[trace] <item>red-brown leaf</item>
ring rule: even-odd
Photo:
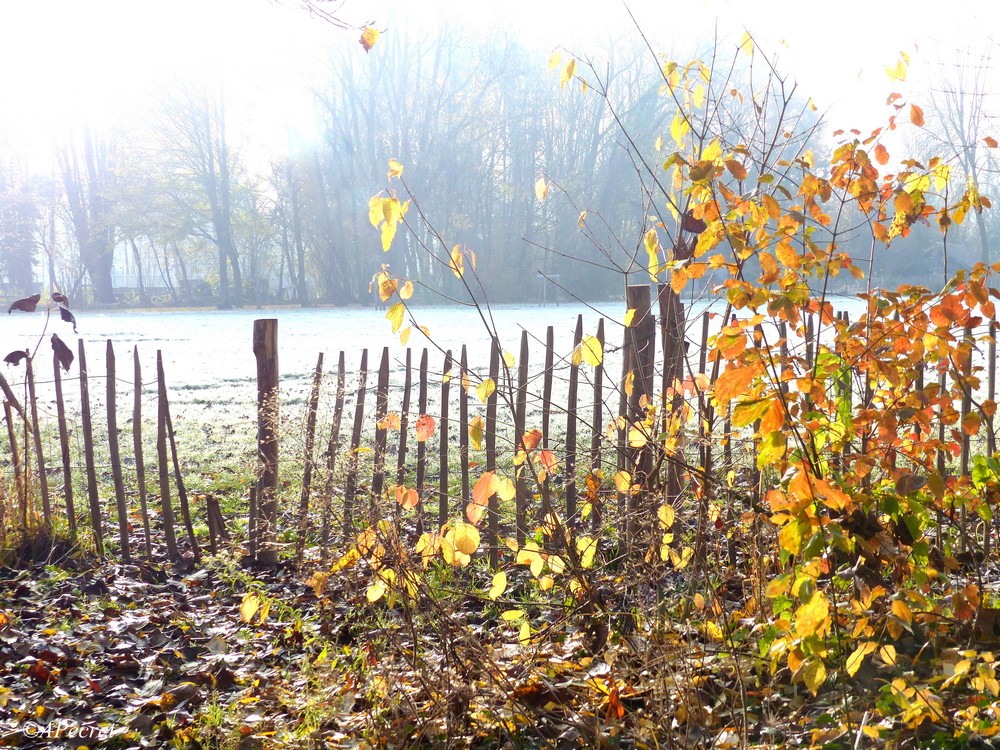
[[[74,355],[67,345],[54,333],[51,338],[51,344],[56,357],[64,370],[68,372],[73,361]]]
[[[34,294],[32,296],[16,300],[12,304],[8,310],[8,314],[15,310],[27,312],[34,312],[41,296],[40,294]]]

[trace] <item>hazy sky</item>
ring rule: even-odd
[[[81,116],[105,122],[127,117],[167,79],[208,73],[250,101],[263,143],[281,139],[285,122],[307,118],[308,96],[298,73],[326,42],[357,45],[357,33],[340,31],[295,8],[295,0],[6,0],[0,4],[0,126],[12,137],[39,145],[68,121]],[[630,0],[637,22],[658,49],[676,48],[719,35],[732,45],[746,27],[823,110],[832,106],[831,123],[860,126],[860,112],[881,112],[887,92],[919,83],[922,73],[957,44],[971,50],[984,43],[980,36],[1000,27],[1000,14],[992,0],[978,0],[947,8],[921,0],[903,3],[880,0],[841,0],[835,3],[807,5],[769,0]],[[598,56],[610,39],[635,30],[621,0],[506,0],[499,2],[460,0],[422,0],[396,4],[344,0],[339,14],[352,23],[372,22],[390,32],[430,29],[452,20],[471,28],[508,28],[546,52],[559,45]],[[891,83],[884,71],[904,50],[913,58],[908,83]]]

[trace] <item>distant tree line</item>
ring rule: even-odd
[[[141,127],[106,130],[85,127],[64,137],[48,174],[34,174],[13,149],[0,160],[0,278],[12,293],[50,287],[95,304],[214,304],[224,307],[275,302],[350,304],[370,302],[369,281],[381,264],[424,283],[445,301],[456,291],[452,274],[420,248],[440,240],[476,251],[479,273],[489,279],[491,301],[531,302],[562,287],[587,300],[620,293],[622,273],[642,273],[640,242],[651,208],[635,151],[656,162],[656,138],[668,131],[677,106],[663,91],[664,77],[640,47],[622,43],[614,48],[598,93],[546,70],[545,60],[504,35],[473,43],[458,28],[444,28],[431,38],[387,33],[368,56],[353,46],[332,49],[325,73],[313,85],[320,140],[267,159],[251,159],[237,139],[224,89],[207,83],[181,85],[162,93]],[[404,163],[406,184],[417,202],[408,218],[424,213],[434,229],[420,221],[385,254],[368,216],[368,200],[385,186],[388,160]],[[719,113],[738,131],[753,101],[733,102],[733,110]],[[990,229],[985,218],[960,229],[985,243]],[[538,200],[534,186],[541,178],[548,185],[548,200]],[[802,123],[802,133],[815,138],[815,122]]]

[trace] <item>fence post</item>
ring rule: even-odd
[[[682,301],[668,284],[659,284],[657,291],[657,298],[660,318],[662,355],[663,362],[661,408],[661,429],[665,434],[671,425],[676,423],[673,417],[678,416],[683,408],[684,402],[682,392],[676,387],[684,381],[685,341],[685,315]],[[666,456],[666,502],[673,504],[677,501],[681,492],[681,462],[677,456]]]
[[[449,471],[448,460],[449,446],[448,442],[449,430],[449,400],[452,363],[452,352],[448,350],[445,356],[442,377],[439,434],[439,492],[438,529],[448,522],[448,515],[449,485],[448,478]]]
[[[628,376],[632,379],[631,392],[628,396],[625,432],[626,436],[635,423],[644,421],[644,406],[651,396],[652,371],[655,349],[655,324],[651,313],[650,286],[644,285],[631,285],[626,288],[626,307],[636,311],[625,333],[625,352]],[[627,504],[628,516],[626,525],[630,545],[634,545],[639,527],[638,511],[648,500],[647,487],[652,469],[652,453],[648,445],[627,451],[629,469],[632,475],[632,484],[638,484],[642,489],[639,495],[629,495]],[[633,552],[639,548],[633,546]]]
[[[360,458],[359,451],[363,426],[368,367],[368,349],[363,349],[358,378],[358,386],[355,404],[355,412],[352,430],[351,447],[348,462],[348,471],[345,484],[343,527],[344,541],[349,540],[353,535],[353,516],[354,504],[357,494],[357,489]]]
[[[385,477],[385,464],[388,430],[385,423],[388,412],[389,364],[389,352],[388,347],[384,347],[382,353],[378,371],[375,398],[375,417],[376,427],[375,432],[374,463],[370,495],[372,502],[376,502],[384,495]]]
[[[135,457],[137,482],[143,525],[145,550],[147,561],[152,560],[151,533],[147,502],[147,490],[145,482],[145,469],[142,440],[142,424],[141,420],[142,410],[142,379],[138,348],[134,347],[133,352],[134,380],[133,409],[133,446]]]
[[[258,431],[257,435],[258,459],[258,561],[265,564],[277,563],[276,535],[280,408],[278,385],[279,381],[278,356],[278,319],[259,319],[254,321],[253,348],[257,366],[258,412]]]
[[[98,556],[103,559],[104,555],[103,532],[100,505],[96,477],[93,434],[90,404],[87,366],[85,352],[84,343],[81,338],[78,342],[78,352],[80,376],[81,402],[81,412],[86,465],[87,485],[92,527],[95,538],[95,546]]]
[[[43,508],[44,524],[50,529],[52,525],[52,515],[48,483],[43,451],[41,432],[38,416],[32,358],[28,357],[26,361],[26,377],[28,385],[32,428],[32,434],[38,469],[39,484]]]
[[[306,531],[308,527],[308,511],[314,456],[315,431],[319,397],[323,371],[323,352],[318,355],[308,406],[302,487],[299,508],[298,530],[296,542],[296,561],[301,564],[304,548]]]
[[[76,539],[77,532],[71,471],[71,458],[61,376],[61,365],[58,354],[53,354],[54,379],[57,413],[57,422],[60,441],[61,456],[67,517],[71,539]]]
[[[127,508],[121,465],[117,421],[116,384],[116,363],[112,340],[108,339],[106,347],[106,401],[109,453],[116,499],[122,562],[131,563],[131,553],[129,543]]]
[[[161,514],[168,554],[173,561],[179,558],[174,527],[174,519],[171,501],[168,462],[167,436],[168,430],[166,386],[162,361],[162,352],[157,350],[157,377],[158,399],[157,434],[157,463],[160,494]]]
[[[526,431],[527,380],[528,374],[528,336],[526,330],[522,330],[520,349],[515,407],[514,445],[515,453],[522,450],[527,452],[523,437]],[[515,513],[516,537],[519,547],[525,544],[527,533],[527,508],[531,492],[524,473],[531,465],[530,461],[526,461],[517,468],[515,483],[516,492],[515,501]]]
[[[595,368],[593,380],[593,401],[590,468],[592,473],[596,473],[601,467],[602,460],[601,453],[601,447],[603,436],[603,411],[604,405],[603,392],[604,358]],[[595,492],[591,499],[592,505],[591,509],[592,527],[595,532],[599,531],[604,512],[603,499]],[[598,320],[597,337],[602,351],[604,351],[605,337],[604,318]]]
[[[583,315],[579,314],[577,320],[573,343],[573,354],[571,358],[568,389],[566,436],[565,478],[564,483],[566,499],[566,523],[572,526],[576,526],[577,504],[577,486],[576,475],[577,453],[577,430],[578,416],[577,412],[579,375],[580,365],[576,361],[577,352],[582,345],[583,329]]]
[[[485,429],[486,472],[495,472],[497,467],[496,446],[496,433],[498,394],[496,389],[487,398]],[[488,517],[487,540],[490,569],[497,569],[499,562],[499,517],[498,496],[494,493],[488,499]],[[489,377],[495,385],[498,381],[499,375],[500,349],[498,341],[494,338],[492,342],[489,369]]]

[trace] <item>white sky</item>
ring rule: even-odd
[[[337,30],[293,7],[291,0],[0,0],[0,132],[11,145],[40,149],[67,123],[83,117],[106,123],[126,118],[163,82],[179,74],[210,73],[253,102],[261,140],[272,142],[282,137],[282,119],[306,118],[308,98],[296,73],[326,39],[357,46],[357,33]],[[1000,30],[1000,5],[993,0],[971,0],[959,8],[920,0],[840,0],[826,4],[768,0],[632,0],[629,4],[645,32],[659,49],[710,38],[714,30],[735,42],[745,26],[814,99],[821,109],[832,107],[831,124],[867,128],[877,123],[887,94],[905,85],[890,81],[884,71],[905,51],[913,58],[908,85],[917,89],[922,71],[957,44],[968,50],[983,44],[980,35]],[[546,52],[559,45],[598,57],[609,39],[633,29],[621,0],[411,0],[405,3],[373,3],[368,0],[344,0],[340,15],[353,22],[373,21],[391,34],[398,28],[431,28],[449,19],[480,28],[510,28]],[[872,121],[857,122],[867,112]]]

